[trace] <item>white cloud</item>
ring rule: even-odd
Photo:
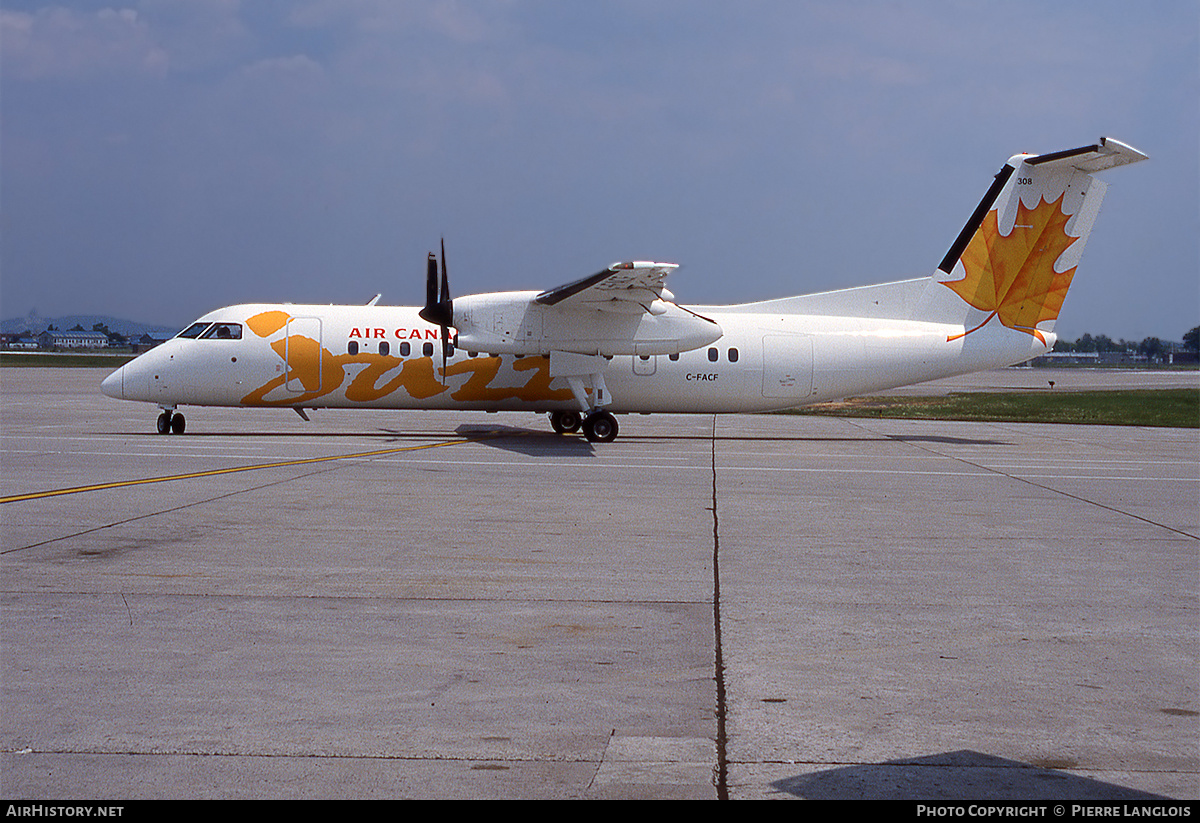
[[[324,70],[316,61],[305,55],[292,55],[294,56],[262,59],[242,69],[241,74],[248,78],[263,77],[318,79],[324,76]]]
[[[31,13],[0,11],[0,44],[4,69],[23,79],[58,78],[90,78],[99,73],[141,73],[162,76],[170,65],[167,52],[156,42],[146,22],[132,9],[105,9],[92,13],[82,13],[62,8],[50,8]]]

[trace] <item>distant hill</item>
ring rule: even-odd
[[[72,315],[53,318],[43,318],[32,312],[29,316],[9,319],[0,321],[0,333],[20,333],[27,330],[35,334],[39,334],[51,325],[60,330],[69,330],[78,326],[90,332],[96,324],[103,324],[111,331],[126,336],[138,336],[145,333],[162,332],[173,334],[180,329],[170,326],[147,324],[119,318],[95,315]]]

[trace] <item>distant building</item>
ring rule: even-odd
[[[109,344],[108,337],[103,332],[87,331],[66,331],[48,330],[41,333],[38,337],[39,347],[45,349],[71,349],[94,348],[107,348]]]
[[[167,340],[175,336],[172,332],[151,332],[142,334],[135,340],[130,340],[130,345],[135,353],[141,353],[160,345]]]
[[[1100,354],[1095,352],[1053,352],[1034,358],[1029,362],[1034,365],[1075,364],[1090,364],[1094,365],[1100,363]]]

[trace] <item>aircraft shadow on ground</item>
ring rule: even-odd
[[[287,439],[300,437],[322,439],[354,437],[362,439],[381,439],[389,442],[420,441],[466,437],[501,448],[533,456],[552,455],[590,456],[595,454],[595,446],[578,434],[560,435],[549,431],[499,424],[462,424],[452,431],[404,430],[386,428],[322,431],[267,430],[263,429],[239,430],[189,431],[184,437],[198,439],[202,438]],[[714,438],[719,442],[884,442],[888,441],[937,443],[946,445],[991,446],[1010,445],[1004,441],[930,435],[892,435],[888,434],[852,436],[772,435],[746,435],[718,432]],[[656,434],[650,435],[620,435],[619,440],[667,441],[671,440],[712,441],[713,435],[706,433]],[[129,436],[143,436],[148,439],[158,439],[164,436],[151,430],[123,433]]]
[[[985,446],[1002,446],[1011,445],[1011,443],[990,439],[980,439],[930,435],[885,435],[887,439],[902,442],[923,442],[947,445]]]
[[[565,436],[550,432],[500,424],[462,424],[455,429],[455,434],[488,446],[533,457],[549,456],[590,457],[596,452],[593,444],[581,436],[573,435]]]
[[[455,435],[469,438],[485,445],[530,456],[566,456],[589,457],[596,454],[596,446],[577,434],[561,435],[540,430],[500,424],[462,424],[453,431]],[[735,441],[830,442],[886,442],[890,440],[905,442],[930,442],[948,445],[987,445],[1002,446],[1007,444],[1001,441],[935,436],[900,436],[890,435],[855,437],[747,436],[719,434],[715,438],[718,442]],[[640,440],[660,441],[665,440],[697,440],[710,441],[714,438],[708,434],[689,434],[667,435],[656,434],[651,436],[627,435],[620,438],[625,441]]]
[[[1048,800],[1161,801],[1169,798],[1073,774],[967,750],[873,764],[844,767],[781,779],[770,784],[775,790],[805,799],[872,799],[954,801],[977,800]]]
[[[576,434],[563,435],[532,429],[501,425],[464,424],[455,429],[455,435],[478,438],[481,442],[533,455],[550,454],[590,455],[595,453],[594,445]],[[860,443],[893,441],[906,442],[927,442],[948,445],[983,446],[1003,446],[1011,444],[999,440],[935,436],[907,436],[885,435],[854,437],[753,435],[745,436],[719,432],[714,438],[719,442],[855,442]],[[711,441],[714,437],[709,434],[685,434],[665,435],[657,433],[653,435],[621,435],[619,439],[626,442],[635,440],[654,441],[674,440]],[[529,441],[521,446],[514,442],[522,439]]]

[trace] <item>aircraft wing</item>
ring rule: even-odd
[[[650,262],[618,262],[591,276],[540,293],[528,292],[470,295],[453,300],[453,325],[458,332],[458,347],[473,351],[526,355],[566,353],[594,356],[675,354],[710,344],[723,334],[718,322],[677,305],[673,294],[664,287],[665,278],[677,268],[677,264]]]
[[[538,304],[563,308],[586,308],[619,313],[661,313],[661,307],[651,307],[656,301],[673,300],[673,295],[664,288],[665,278],[677,268],[677,264],[638,261],[617,263],[593,275],[540,293],[534,299]]]

